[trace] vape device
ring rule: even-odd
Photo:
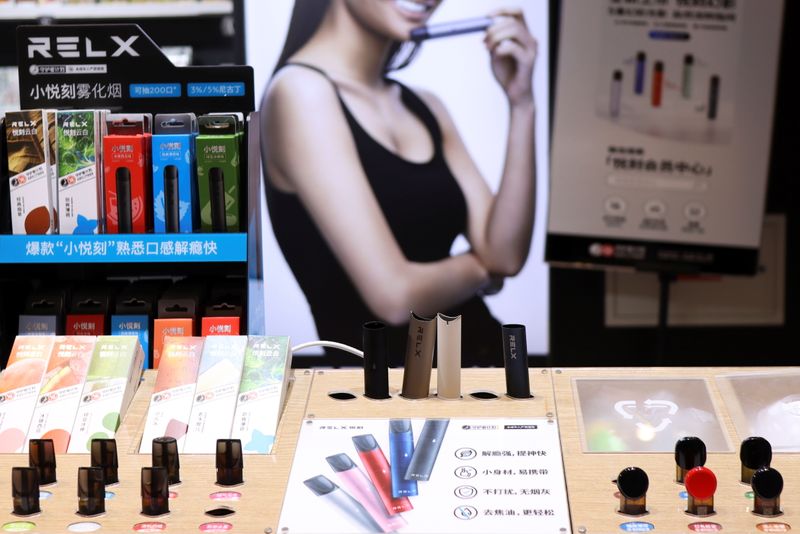
[[[118,458],[115,438],[95,438],[91,440],[90,451],[90,461],[92,467],[100,467],[103,471],[103,480],[106,485],[115,484],[119,482],[118,473]]]
[[[461,395],[460,387],[461,369],[461,316],[451,317],[439,313],[437,317],[437,397],[444,399],[459,399]]]
[[[405,475],[414,452],[413,430],[410,419],[390,419],[389,424],[390,428],[389,439],[392,491],[393,498],[416,496],[418,492],[416,480],[406,480]]]
[[[131,189],[131,179],[130,170],[126,167],[118,167],[115,173],[117,197],[116,195],[118,215],[118,233],[132,233]]]
[[[419,316],[412,312],[410,320],[406,350],[402,390],[401,395],[407,398],[414,399],[428,398],[430,390],[430,379],[436,334],[436,321],[432,318]]]
[[[644,93],[646,66],[646,54],[643,52],[638,52],[636,56],[635,66],[634,89],[634,94],[640,95]]]
[[[716,74],[710,77],[709,86],[709,93],[707,117],[710,120],[714,120],[717,118],[720,84],[720,78]]]
[[[357,523],[371,532],[384,532],[382,528],[375,522],[365,508],[352,497],[323,475],[319,475],[304,481],[304,484],[317,496],[325,499]]]
[[[176,166],[172,165],[168,165],[164,167],[164,193],[166,233],[175,233],[179,232],[180,220],[179,199],[178,170]]]
[[[221,486],[231,486],[243,483],[243,456],[241,440],[237,439],[218,439],[216,449],[216,466],[217,472],[216,483]]]
[[[413,455],[405,474],[404,478],[408,480],[425,481],[429,480],[449,423],[449,419],[427,419],[424,424],[415,448]]]
[[[148,516],[157,516],[169,513],[169,499],[168,476],[167,468],[163,467],[141,467],[141,493],[142,505],[141,514]]]
[[[653,107],[661,107],[663,85],[664,69],[664,64],[660,61],[656,61],[654,65],[651,98],[651,103]]]
[[[392,476],[389,464],[383,452],[372,434],[356,435],[352,439],[367,473],[379,495],[388,513],[393,515],[414,509],[407,497],[392,498]]]
[[[683,63],[682,86],[682,95],[684,99],[690,99],[692,90],[692,73],[694,61],[694,58],[692,54],[685,54]]]
[[[364,507],[371,517],[381,528],[383,532],[393,532],[407,525],[406,521],[399,515],[392,515],[388,514],[375,488],[364,473],[352,460],[347,454],[342,453],[325,458],[336,474],[342,487],[357,501]]]
[[[449,22],[423,26],[413,29],[410,33],[410,40],[418,42],[425,40],[482,31],[486,30],[493,22],[492,17],[481,17],[457,21]]]
[[[378,320],[364,323],[362,330],[362,336],[364,356],[364,388],[366,397],[376,399],[389,399],[387,340],[386,325]]]
[[[178,484],[181,482],[180,477],[180,465],[178,449],[178,444],[176,438],[168,436],[163,436],[153,439],[152,444],[152,465],[155,467],[163,467],[167,469],[169,484]]]
[[[12,484],[13,514],[20,516],[25,516],[40,513],[40,493],[38,476],[36,468],[31,467],[12,467]]]
[[[105,487],[102,468],[98,467],[79,467],[78,474],[78,515],[87,516],[93,516],[101,514],[105,512]]]
[[[609,115],[613,118],[618,118],[620,113],[622,85],[622,71],[616,70],[612,73],[612,78],[610,90]]]
[[[212,232],[226,232],[226,214],[225,201],[224,174],[221,168],[217,167],[212,167],[209,172],[210,201],[211,207]]]
[[[503,349],[507,395],[516,398],[527,398],[531,396],[529,379],[526,334],[525,326],[520,324],[507,324],[502,326]]]
[[[56,483],[56,456],[54,442],[52,439],[31,439],[29,442],[29,466],[37,470],[39,485],[47,485]]]

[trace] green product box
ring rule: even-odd
[[[99,234],[101,195],[100,174],[99,131],[98,124],[99,112],[92,110],[72,110],[56,112],[57,130],[58,217],[61,234]]]
[[[241,225],[240,216],[241,188],[241,144],[243,137],[238,120],[234,115],[208,115],[199,117],[200,134],[196,139],[197,174],[199,187],[200,223],[202,232],[239,232]]]

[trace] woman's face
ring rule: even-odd
[[[360,23],[374,32],[396,41],[404,41],[409,39],[409,35],[411,30],[424,24],[442,0],[345,0],[346,8]]]

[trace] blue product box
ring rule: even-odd
[[[111,315],[111,335],[118,336],[137,336],[139,342],[144,352],[143,366],[150,369],[149,334],[149,324],[150,318],[146,315]]]
[[[193,113],[156,115],[152,140],[153,189],[154,209],[154,232],[159,233],[191,233],[198,225],[199,216],[198,208],[195,163],[195,145],[194,138],[197,134],[197,119]]]

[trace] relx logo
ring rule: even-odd
[[[37,54],[44,58],[53,58],[53,54],[63,58],[99,58],[108,57],[108,50],[94,47],[92,40],[87,37],[82,38],[78,36],[60,36],[55,38],[47,37],[28,37],[27,55],[29,59],[35,58]],[[135,35],[126,38],[114,35],[109,37],[117,47],[109,57],[118,57],[125,54],[138,58],[139,54],[132,46],[139,36]]]

